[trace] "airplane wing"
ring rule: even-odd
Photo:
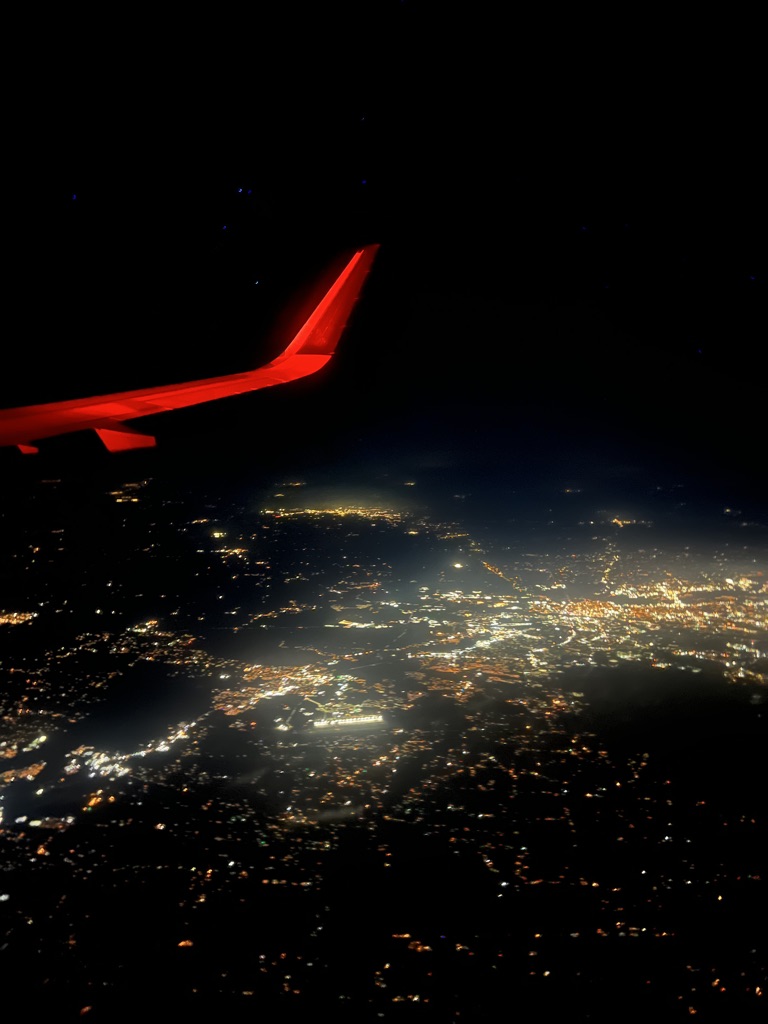
[[[25,455],[39,451],[33,442],[71,432],[93,429],[110,452],[155,446],[155,438],[129,427],[124,421],[195,405],[292,381],[317,372],[331,359],[378,250],[377,244],[356,251],[289,345],[271,362],[255,370],[194,381],[92,397],[0,410],[0,446],[17,446]]]

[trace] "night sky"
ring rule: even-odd
[[[236,463],[256,442],[278,456],[310,443],[349,462],[376,452],[446,450],[473,462],[606,462],[678,469],[761,495],[766,212],[758,151],[759,66],[749,56],[750,25],[629,26],[508,24],[489,12],[448,11],[433,4],[383,2],[365,6],[332,4],[310,14],[297,4],[234,24],[51,23],[26,43],[36,100],[19,104],[8,128],[12,184],[6,193],[10,331],[1,398],[7,406],[233,372],[267,360],[277,318],[315,271],[349,248],[378,241],[381,255],[335,361],[318,380],[156,420],[157,435],[181,459],[187,450]]]

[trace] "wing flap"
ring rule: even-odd
[[[109,427],[97,427],[93,429],[109,452],[116,452],[156,446],[156,439],[149,435],[143,434],[123,424],[115,424]]]

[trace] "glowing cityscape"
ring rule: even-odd
[[[21,529],[9,561],[23,601],[0,618],[6,640],[0,744],[0,834],[7,874],[2,886],[6,942],[22,956],[18,931],[39,881],[53,878],[61,900],[80,900],[65,930],[37,930],[37,947],[47,964],[65,954],[85,980],[73,989],[54,968],[54,990],[76,1005],[89,984],[120,985],[107,968],[103,978],[85,953],[96,932],[91,880],[132,891],[140,907],[163,886],[175,904],[150,947],[191,999],[193,972],[238,1005],[252,997],[301,1000],[303,992],[330,992],[351,1007],[461,1005],[481,968],[493,994],[499,964],[526,986],[552,979],[579,987],[601,942],[629,992],[642,989],[640,974],[622,961],[622,942],[639,943],[644,971],[675,1002],[697,1011],[721,993],[739,1007],[763,995],[762,970],[752,928],[715,956],[698,952],[681,907],[708,929],[723,904],[736,916],[762,892],[765,815],[746,794],[724,801],[697,770],[671,766],[657,739],[636,725],[623,737],[605,730],[599,703],[635,692],[686,694],[686,707],[719,685],[759,715],[768,685],[768,567],[760,545],[660,545],[651,524],[595,518],[504,544],[410,503],[301,504],[301,487],[276,489],[270,502],[200,507],[191,499],[164,505],[150,481],[137,481],[104,493],[123,529],[115,557],[72,567],[69,544],[82,551],[84,525]],[[385,895],[364,931],[369,958],[352,974],[334,952],[339,930],[352,926],[353,908],[333,866],[350,858]],[[302,925],[288,943],[280,926],[256,929],[242,963],[229,941],[214,955],[209,935],[221,916],[245,905],[287,919],[302,898]],[[455,885],[452,912],[438,924],[441,885]],[[740,856],[715,855],[724,831]],[[563,923],[554,925],[548,892],[557,892]],[[520,907],[520,925],[510,931],[504,905]],[[688,964],[668,972],[684,949]],[[734,754],[724,732],[722,757]]]

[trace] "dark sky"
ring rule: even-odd
[[[12,175],[6,197],[9,354],[0,397],[5,405],[230,372],[260,363],[273,317],[310,273],[347,248],[379,241],[381,253],[350,331],[329,374],[284,393],[241,398],[206,427],[205,412],[182,414],[180,432],[224,433],[235,446],[259,444],[294,446],[308,422],[321,425],[326,443],[447,448],[492,461],[522,449],[547,457],[567,445],[583,457],[658,458],[760,486],[767,223],[759,150],[760,64],[751,56],[749,24],[536,25],[510,21],[490,6],[448,11],[443,4],[382,2],[365,5],[289,5],[244,19],[172,23],[63,21],[18,40],[29,61],[7,131]]]

